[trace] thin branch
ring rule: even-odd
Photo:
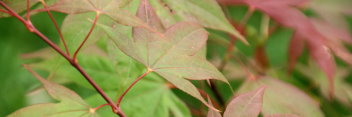
[[[61,40],[63,43],[65,49],[68,56],[70,56],[70,54],[67,44],[61,31],[55,19],[50,11],[50,10],[47,9],[47,5],[46,5],[45,1],[41,0],[42,6],[43,4],[44,9],[46,9],[47,13],[49,16],[52,22],[53,22],[56,29],[59,35]]]
[[[154,70],[149,69],[148,70],[134,81],[123,93],[119,98],[117,102],[117,106],[120,106],[120,104],[124,97],[135,84],[147,75],[153,71]]]
[[[79,52],[86,42],[92,33],[95,28],[96,25],[98,20],[101,13],[100,13],[98,10],[94,20],[91,28],[81,44],[75,52],[73,56],[73,59],[76,60],[78,52]]]
[[[232,53],[234,49],[234,45],[237,39],[233,36],[232,35],[228,35],[230,36],[230,43],[228,44],[226,52],[224,57],[220,64],[219,68],[217,68],[221,71],[223,71],[227,63],[231,57]]]
[[[4,7],[7,11],[23,23],[30,32],[32,32],[38,36],[45,42],[50,46],[57,52],[61,55],[68,61],[70,62],[72,66],[76,68],[84,77],[96,90],[105,100],[107,102],[110,104],[113,110],[113,112],[117,114],[121,117],[126,117],[126,116],[119,107],[114,104],[114,103],[106,94],[92,79],[82,68],[76,61],[66,54],[55,44],[44,35],[38,30],[35,28],[31,22],[32,21],[27,21],[23,18],[20,16],[3,2],[4,1],[0,1],[0,5]]]
[[[0,8],[0,12],[1,12],[11,15],[8,11],[1,9]]]
[[[30,21],[30,0],[26,0],[27,4],[26,3],[27,10],[27,14],[26,15],[27,21]]]
[[[245,15],[240,22],[240,26],[244,26],[248,21],[249,19],[253,14],[255,10],[255,8],[253,7],[249,7],[248,10]]]

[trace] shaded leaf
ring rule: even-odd
[[[169,116],[178,117],[191,117],[190,111],[187,107],[170,89],[166,84],[166,82],[156,75],[150,74],[143,79],[134,87],[130,91],[126,96],[124,100],[121,105],[122,110],[126,113],[127,116],[132,117],[171,117]],[[99,95],[95,95],[86,99],[88,103],[89,101],[93,105],[98,105],[104,101]],[[110,108],[103,108],[97,111],[100,115],[108,117],[114,116]],[[111,96],[109,97],[118,97],[115,92],[108,92]]]
[[[242,94],[232,100],[228,105],[224,113],[224,117],[257,117],[260,113],[262,109],[262,103],[264,91],[265,87],[262,87],[256,90],[243,94]]]
[[[56,103],[51,103],[37,104],[27,107],[21,109],[9,115],[9,117],[45,117],[49,116],[62,117],[72,116],[70,117],[79,116],[83,117],[98,116],[95,112],[91,110],[90,106],[78,95],[74,92],[62,86],[55,83],[53,83],[44,79],[40,77],[37,77],[40,82],[41,82],[48,93],[52,98],[60,102]]]
[[[225,31],[233,35],[244,42],[247,43],[247,42],[243,36],[233,27],[232,26],[226,18],[221,8],[216,1],[217,0],[201,0],[203,1],[195,0],[177,0],[179,1],[171,0],[163,0],[163,2],[167,4],[175,13],[181,17],[182,17],[183,21],[194,21],[198,22],[205,27],[220,30]]]
[[[329,93],[327,90],[328,84],[329,86],[329,82],[326,78],[326,77],[323,72],[319,70],[317,65],[311,62],[306,66],[307,65],[298,64],[297,66],[297,70],[305,76],[310,79],[317,85],[319,86],[320,90],[325,97],[329,98]],[[333,98],[334,98],[343,103],[344,104],[351,106],[352,104],[352,99],[350,94],[352,94],[352,86],[349,84],[345,82],[345,80],[348,75],[348,70],[340,68],[339,67],[336,74],[335,83],[335,90],[334,94],[335,94]]]
[[[306,94],[298,89],[289,84],[284,83],[278,80],[268,77],[264,77],[256,80],[247,80],[241,87],[239,91],[240,92],[247,92],[258,88],[264,86],[266,86],[265,93],[263,99],[263,105],[262,112],[264,116],[274,114],[272,113],[277,113],[294,114],[299,116],[308,117],[322,117],[324,116],[319,107],[318,103],[312,99]]]

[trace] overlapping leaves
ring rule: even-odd
[[[350,59],[348,53],[342,44],[331,41],[330,37],[328,37],[316,27],[308,17],[306,17],[300,10],[296,9],[301,6],[309,0],[268,0],[264,1],[260,0],[218,0],[222,3],[226,5],[233,5],[244,4],[249,6],[250,8],[257,9],[267,14],[276,21],[282,25],[294,29],[295,33],[291,41],[290,50],[290,54],[289,60],[291,69],[292,68],[303,51],[304,45],[306,43],[311,55],[325,72],[330,82],[330,86],[329,84],[331,95],[333,92],[333,79],[335,75],[336,65],[333,57],[331,54],[330,49],[334,51],[336,55],[340,57],[344,60]],[[334,37],[332,40],[336,40],[341,38]],[[348,63],[350,62],[346,61]]]
[[[150,70],[160,75],[180,89],[200,100],[205,104],[208,104],[202,97],[195,86],[191,82],[185,79],[196,80],[216,79],[227,82],[223,75],[210,63],[205,59],[205,46],[207,39],[207,32],[200,26],[194,23],[184,22],[178,23],[165,30],[155,13],[149,4],[147,0],[143,0],[136,15],[152,27],[159,32],[154,32],[137,27],[132,28],[133,40],[128,35],[120,33],[122,28],[121,27],[113,28],[101,25],[114,41],[117,46],[124,52],[138,61],[142,63]]]
[[[51,103],[37,104],[27,107],[21,109],[9,115],[9,117],[42,117],[53,116],[58,117],[77,116],[84,117],[99,116],[94,112],[96,111],[91,111],[91,109],[89,105],[78,95],[74,92],[62,86],[52,82],[48,81],[47,80],[40,77],[37,77],[40,82],[41,82],[48,93],[52,98],[60,102],[56,103]]]

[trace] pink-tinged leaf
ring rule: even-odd
[[[58,0],[57,2],[47,8],[50,10],[69,14],[80,14],[85,13],[94,12],[109,16],[110,18],[119,23],[124,25],[133,26],[139,26],[143,27],[148,28],[139,18],[132,14],[127,10],[123,9],[122,7],[129,3],[129,0],[115,1],[117,0]],[[37,11],[45,11],[45,9],[41,9]]]
[[[343,60],[347,63],[351,65],[352,65],[352,55],[344,45],[345,43],[352,44],[352,36],[348,31],[348,30],[342,28],[338,28],[332,25],[327,22],[321,20],[315,19],[310,20],[314,23],[320,33],[324,35],[327,39],[324,43],[326,43],[327,46],[329,46],[336,56],[337,56]]]
[[[26,107],[16,111],[8,116],[9,117],[46,117],[50,116],[61,117],[84,117],[97,116],[96,112],[91,110],[90,106],[78,95],[74,92],[60,85],[46,80],[35,73],[32,74],[35,74],[37,78],[43,85],[48,94],[54,99],[60,102],[56,103],[49,103],[37,104]]]
[[[128,36],[121,33],[122,28],[118,27],[112,28],[105,25],[101,25],[105,31],[119,48],[125,53],[145,65],[149,69],[163,77],[170,82],[183,91],[191,95],[210,107],[214,109],[213,107],[209,106],[199,93],[195,86],[186,79],[195,80],[202,80],[213,79],[220,80],[227,83],[227,81],[223,75],[209,62],[205,59],[205,46],[208,35],[207,31],[199,25],[188,22],[184,22],[173,25],[165,30],[161,25],[160,21],[157,17],[147,1],[147,0],[141,2],[137,16],[154,29],[153,31],[138,27],[133,28],[132,39]]]
[[[248,93],[242,94],[233,99],[228,105],[224,113],[224,117],[258,117],[262,109],[262,104],[264,91],[265,87],[262,87],[254,91],[252,91]]]
[[[301,116],[300,116],[292,114],[274,114],[270,115],[267,115],[263,117],[303,117]]]
[[[263,12],[279,23],[287,27],[291,28],[295,30],[295,38],[300,38],[306,41],[310,52],[313,57],[325,72],[331,82],[330,88],[330,92],[333,93],[333,80],[335,73],[335,62],[333,58],[330,53],[328,45],[325,43],[326,39],[316,28],[310,20],[301,12],[297,8],[293,8],[299,6],[306,2],[306,0],[248,0],[237,0],[237,2],[232,4],[245,4],[252,8],[257,9]],[[295,62],[297,57],[297,53],[299,54],[302,48],[294,49],[294,45],[291,44],[291,49],[298,52],[292,57],[288,57],[290,58],[290,67],[292,67]],[[301,42],[297,42],[299,45],[297,47],[301,46]],[[298,39],[293,39],[296,40]]]
[[[293,70],[296,63],[299,57],[302,53],[304,49],[305,44],[304,43],[304,39],[302,37],[298,37],[301,36],[296,33],[294,33],[290,43],[289,50],[290,55],[289,56],[289,71],[292,71]]]
[[[299,89],[289,84],[288,84],[276,79],[268,77],[261,77],[263,78],[259,78],[256,80],[248,80],[243,84],[239,90],[240,93],[251,91],[259,88],[263,86],[266,86],[265,92],[263,98],[263,102],[262,113],[264,116],[273,114],[278,113],[293,114],[304,117],[322,117],[324,116],[320,109],[319,104],[314,100],[306,94]]]
[[[329,48],[322,44],[318,43],[320,41],[315,41],[317,42],[311,42],[307,44],[310,51],[310,53],[314,60],[318,63],[320,67],[326,74],[329,81],[329,88],[330,96],[333,97],[334,91],[334,80],[333,80],[335,76],[336,69],[336,65],[333,57],[330,52]]]

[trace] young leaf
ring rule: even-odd
[[[37,79],[41,82],[48,93],[52,98],[60,102],[56,103],[51,103],[37,104],[27,107],[21,109],[9,115],[8,117],[39,117],[48,116],[63,117],[72,116],[70,117],[78,116],[83,117],[98,116],[82,98],[74,92],[62,86],[52,82],[46,80],[38,75]]]
[[[172,0],[163,0],[170,8],[176,12],[176,14],[183,18],[183,21],[194,21],[198,22],[205,27],[225,31],[233,35],[242,41],[246,43],[248,43],[242,35],[234,28],[232,26],[226,18],[221,8],[216,1],[217,0],[200,0],[202,1],[196,0],[176,0],[178,1]]]
[[[319,108],[319,106],[317,102],[312,99],[306,94],[293,86],[275,79],[269,77],[266,77],[255,80],[249,80],[244,83],[241,87],[239,91],[240,92],[246,92],[259,88],[263,86],[266,86],[265,93],[263,97],[263,107],[262,112],[264,116],[270,115],[274,113],[278,113],[293,114],[304,117],[323,117],[323,114]]]
[[[254,91],[240,95],[232,100],[228,105],[224,113],[224,117],[258,117],[262,109],[262,103],[265,86],[260,88]]]
[[[101,25],[119,48],[128,55],[142,63],[150,70],[157,73],[172,83],[177,87],[200,100],[205,104],[208,104],[200,95],[195,86],[184,78],[192,80],[198,80],[215,79],[227,82],[223,75],[209,62],[206,60],[204,48],[207,40],[207,32],[200,26],[196,24],[186,22],[178,23],[165,30],[164,31],[161,25],[160,20],[156,17],[154,12],[147,1],[143,0],[139,8],[137,15],[149,25],[159,32],[153,32],[137,27],[133,27],[133,39],[128,38],[128,36],[119,33],[119,27],[114,29],[107,26]]]

